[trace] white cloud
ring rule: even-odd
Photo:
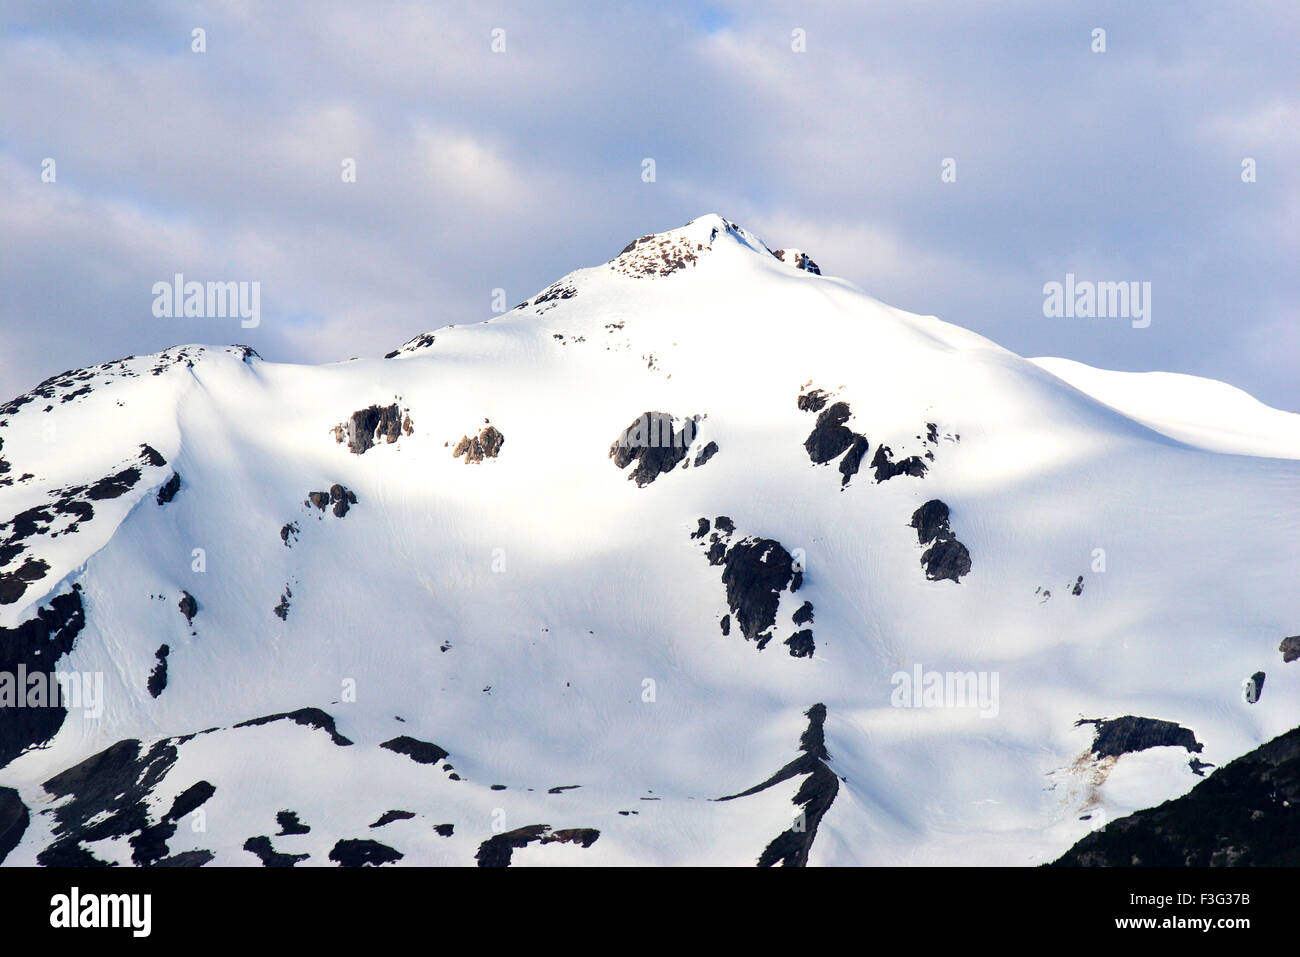
[[[1046,9],[1028,2],[988,8],[840,4],[793,10],[785,3],[475,6],[447,3],[264,5],[229,1],[190,8],[11,5],[0,16],[0,227],[6,230],[0,327],[0,392],[14,393],[69,365],[162,348],[175,338],[232,337],[230,330],[139,322],[139,285],[175,271],[262,279],[267,296],[255,346],[270,358],[312,360],[385,352],[420,330],[483,318],[492,287],[505,287],[513,303],[571,269],[607,258],[633,237],[718,210],[780,245],[796,245],[885,301],[967,325],[1022,353],[1066,355],[1105,366],[1183,369],[1227,379],[1277,404],[1300,405],[1300,386],[1270,355],[1293,355],[1298,332],[1276,317],[1300,296],[1294,266],[1300,173],[1296,168],[1295,19],[1281,2],[1222,17],[1169,16],[1140,5],[1108,12],[1112,51],[1097,57],[1086,50],[1094,12],[1080,2]],[[1158,335],[1112,342],[1082,340],[1067,328],[1030,322],[1042,282],[1081,258],[1141,279],[1155,273],[1178,320]],[[1260,153],[1261,180],[1246,193],[1235,172],[1246,140]],[[59,161],[58,185],[38,183],[43,156]],[[190,28],[208,29],[208,53],[189,52]],[[958,183],[939,182],[939,161],[957,158]],[[658,182],[639,181],[643,156],[657,158]],[[357,159],[357,183],[340,182],[342,158]],[[490,30],[506,29],[507,53],[490,52]],[[790,50],[792,28],[807,29],[807,53]],[[1239,310],[1225,333],[1221,303]],[[1284,340],[1271,354],[1257,343]]]

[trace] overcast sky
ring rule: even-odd
[[[496,287],[514,304],[572,269],[608,260],[630,240],[717,211],[777,246],[806,248],[825,273],[845,277],[886,302],[971,328],[1026,356],[1061,355],[1106,368],[1186,372],[1226,380],[1281,408],[1300,410],[1300,69],[1300,4],[992,2],[483,3],[53,3],[0,2],[0,400],[60,371],[184,342],[251,343],[267,360],[316,362],[386,353],[417,333],[489,317]],[[152,285],[180,271],[189,279],[260,281],[262,325],[244,330],[233,320],[155,318]],[[1087,280],[1151,282],[1151,324],[1043,317],[1043,286],[1070,273]],[[356,183],[342,182],[343,159],[356,160]],[[941,181],[944,159],[955,159],[956,182]],[[206,52],[192,52],[194,28],[205,30]],[[655,160],[655,182],[642,181],[643,159]],[[55,182],[42,182],[44,159],[55,160]],[[1095,27],[1105,29],[1105,52],[1093,52]],[[1243,182],[1244,159],[1254,159],[1256,182]]]

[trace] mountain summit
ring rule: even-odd
[[[0,407],[0,858],[9,864],[380,865],[1045,863],[1108,820],[1183,795],[1209,772],[1300,724],[1300,670],[1278,646],[1300,629],[1300,418],[1241,398],[1223,415],[1224,385],[1186,377],[1152,380],[1019,356],[959,326],[893,309],[821,270],[803,250],[770,248],[744,228],[713,214],[630,243],[611,261],[570,273],[502,316],[419,335],[384,357],[306,367],[265,361],[248,347],[183,346],[58,375]]]

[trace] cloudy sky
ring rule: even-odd
[[[0,399],[59,371],[186,342],[249,342],[268,360],[316,362],[384,354],[418,332],[489,317],[496,287],[514,304],[574,268],[606,261],[632,239],[716,211],[778,246],[807,248],[825,273],[845,277],[886,302],[967,326],[1024,355],[1060,355],[1111,369],[1180,371],[1226,380],[1281,408],[1300,409],[1300,70],[1300,4],[1278,3],[863,2],[381,3],[60,3],[0,1]],[[179,272],[191,279],[260,281],[262,322],[253,330],[230,320],[154,318],[152,285]],[[1120,320],[1044,318],[1043,285],[1065,278],[1152,283],[1152,325],[1142,330]],[[194,29],[205,30],[206,52],[192,51]],[[343,182],[342,162],[355,160],[356,182]],[[655,160],[655,182],[642,181],[644,159]],[[956,182],[941,179],[946,158],[955,160]],[[1105,52],[1093,52],[1095,28],[1105,29]],[[1256,182],[1242,182],[1245,159],[1254,160]],[[43,182],[44,160],[54,159],[55,182]]]

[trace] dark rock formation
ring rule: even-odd
[[[354,743],[337,732],[335,720],[331,715],[317,708],[308,707],[292,712],[280,713],[244,721],[233,726],[239,728],[259,726],[282,720],[290,720],[299,725],[327,732],[335,745],[348,747]]]
[[[401,434],[411,434],[413,427],[409,414],[404,415],[396,403],[386,406],[373,405],[355,412],[343,423],[334,427],[333,433],[337,442],[346,442],[350,451],[358,455],[363,454],[382,440],[387,443],[395,443]]]
[[[829,398],[823,390],[815,389],[799,395],[797,403],[800,410],[819,413],[814,428],[805,441],[804,447],[812,462],[819,465],[828,463],[842,455],[839,465],[841,476],[841,488],[847,487],[851,480],[858,472],[869,447],[869,442],[864,435],[854,432],[845,425],[852,413],[847,402],[839,401],[827,406]]]
[[[215,794],[216,788],[208,781],[200,780],[176,796],[166,816],[168,820],[177,821],[191,813],[203,804]]]
[[[1279,650],[1282,654],[1284,663],[1288,663],[1295,660],[1300,659],[1300,636],[1290,636],[1283,639],[1279,646]]]
[[[287,615],[291,606],[290,601],[292,597],[291,590],[287,584],[278,604],[273,607],[273,613],[282,620],[287,620]]]
[[[825,704],[817,703],[805,713],[810,721],[800,740],[800,755],[763,782],[742,792],[716,800],[729,801],[755,794],[794,777],[805,776],[792,802],[802,810],[799,820],[790,828],[771,841],[759,856],[757,863],[760,867],[779,865],[805,867],[819,824],[838,793],[839,779],[827,764],[829,757],[824,741]]]
[[[557,281],[533,299],[531,304],[535,307],[542,306],[541,312],[554,307],[558,302],[576,297],[577,291],[573,284]]]
[[[883,445],[878,447],[871,464],[875,474],[875,481],[879,483],[899,475],[907,475],[915,477],[924,477],[928,467],[921,457],[913,455],[896,462],[893,459],[892,449]]]
[[[508,867],[511,863],[513,850],[535,842],[543,844],[554,843],[574,843],[588,849],[600,836],[599,830],[592,828],[578,828],[564,829],[551,832],[549,825],[537,824],[523,827],[496,835],[482,842],[476,856],[479,867]]]
[[[40,580],[48,572],[49,566],[44,560],[29,557],[12,572],[0,573],[0,604],[9,604],[15,602],[24,594],[29,583]]]
[[[308,825],[301,823],[296,812],[289,810],[282,810],[277,813],[276,818],[280,830],[277,836],[284,836],[304,834],[309,833],[311,829]]]
[[[840,461],[839,470],[842,476],[841,487],[846,487],[849,483],[853,476],[857,474],[863,458],[868,449],[868,443],[865,437],[860,435],[855,435],[852,443]]]
[[[160,467],[166,465],[166,459],[155,449],[147,444],[141,444],[139,447],[141,451],[139,457],[148,465],[154,467]]]
[[[961,577],[968,573],[972,567],[969,553],[965,546],[955,539],[943,539],[936,542],[921,555],[921,563],[925,566],[927,579],[934,581],[945,580],[959,582]]]
[[[432,743],[419,740],[410,736],[402,735],[382,743],[381,747],[399,754],[405,755],[415,762],[423,764],[435,764],[449,756],[449,752]]]
[[[21,841],[30,822],[30,814],[16,789],[0,786],[0,865]]]
[[[661,475],[670,472],[685,460],[696,438],[701,417],[697,415],[682,419],[679,424],[671,413],[648,411],[639,416],[628,428],[624,430],[610,447],[609,455],[618,469],[624,469],[636,462],[636,466],[629,474],[629,480],[634,480],[639,488],[648,485]],[[710,442],[694,456],[693,466],[702,466],[716,454],[718,447],[715,442]]]
[[[793,563],[790,555],[780,543],[773,539],[744,539],[727,549],[723,567],[722,580],[726,587],[727,601],[746,640],[756,641],[761,649],[772,636],[767,631],[774,625],[781,592],[790,585],[793,575]]]
[[[93,501],[107,500],[119,497],[127,492],[139,482],[141,475],[139,468],[132,466],[99,480],[86,490],[86,497]]]
[[[171,476],[159,489],[156,496],[156,502],[160,506],[170,503],[174,498],[180,488],[181,480],[180,474],[174,471]]]
[[[167,686],[167,660],[170,650],[168,644],[162,644],[155,654],[157,661],[147,680],[147,689],[152,698],[157,698]]]
[[[248,838],[242,848],[256,855],[265,867],[292,867],[298,862],[309,858],[310,854],[287,854],[275,852],[271,839],[267,836],[257,836]]]
[[[0,627],[0,768],[29,748],[49,741],[62,725],[67,713],[66,708],[49,704],[29,708],[25,690],[8,683],[3,676],[16,676],[20,669],[29,674],[54,670],[60,657],[70,652],[86,622],[79,585],[74,585],[71,592],[51,598],[47,607],[38,608],[35,617],[12,629]]]
[[[404,352],[412,352],[432,346],[436,340],[434,334],[424,333],[416,336],[409,340],[396,350],[387,353],[384,358],[389,359],[393,358]]]
[[[321,512],[331,509],[334,515],[341,518],[346,515],[351,505],[357,504],[357,497],[353,492],[340,484],[334,483],[328,491],[315,491],[309,492],[305,503]],[[297,533],[297,526],[291,524],[283,527],[281,531],[282,540],[289,546],[288,535]]]
[[[393,863],[402,859],[404,855],[396,850],[377,841],[366,839],[340,839],[329,852],[329,859],[344,867],[380,866],[387,863]]]
[[[802,411],[819,412],[824,408],[828,400],[827,394],[822,389],[814,389],[807,393],[802,393],[798,396],[797,403],[798,408]]]
[[[952,536],[949,524],[949,507],[938,499],[928,501],[914,512],[909,525],[917,530],[919,544],[928,544],[939,538],[946,538]]]
[[[947,579],[956,582],[971,570],[971,560],[967,548],[955,538],[949,526],[949,506],[936,498],[925,503],[913,513],[909,525],[917,530],[918,544],[931,546],[921,555],[921,564],[925,566],[927,579],[934,581]]]
[[[1091,750],[1098,757],[1114,757],[1155,747],[1166,746],[1184,747],[1189,752],[1200,753],[1203,749],[1192,731],[1173,722],[1129,715],[1113,719],[1082,719],[1074,725],[1095,724],[1095,735]]]
[[[697,454],[692,464],[695,467],[699,467],[707,463],[719,450],[717,443],[713,441],[709,441]]]
[[[480,464],[487,458],[497,458],[504,443],[504,435],[493,426],[488,425],[476,436],[463,436],[453,450],[453,458],[464,457],[464,464]]]
[[[1255,673],[1245,682],[1243,691],[1244,697],[1247,702],[1252,704],[1257,702],[1262,695],[1266,674],[1261,671]]]
[[[177,746],[190,738],[161,739],[142,752],[140,741],[127,738],[46,781],[43,788],[55,798],[68,798],[53,807],[53,842],[36,857],[43,866],[93,866],[101,863],[83,845],[111,838],[127,838],[132,851],[132,862],[138,866],[161,864],[168,858],[167,842],[175,832],[179,812],[190,813],[216,790],[203,781],[179,795],[169,812],[156,822],[151,822],[148,798],[177,762]],[[203,863],[188,859],[177,863]]]
[[[479,867],[508,867],[511,862],[513,849],[525,847],[533,841],[538,840],[549,830],[549,825],[539,825],[526,826],[496,835],[482,842],[475,858]]]
[[[815,647],[812,630],[805,629],[797,632],[785,640],[784,644],[788,646],[792,657],[812,657]]]
[[[798,269],[806,271],[817,275],[821,275],[818,265],[805,253],[799,250],[791,250],[779,249],[772,252],[777,259],[792,265]]]
[[[198,611],[197,603],[193,596],[187,591],[183,590],[178,605],[179,609],[186,619],[187,624],[191,624]]]
[[[417,815],[413,812],[397,809],[385,811],[373,824],[369,825],[371,829],[382,827],[394,821],[412,819]]]
[[[858,436],[844,425],[851,413],[848,404],[844,402],[837,402],[820,412],[813,430],[805,441],[804,445],[811,461],[816,464],[825,464],[847,451]]]
[[[736,525],[726,516],[718,516],[713,523],[713,531],[708,533],[708,519],[700,519],[698,531],[694,535],[706,549],[706,557],[711,565],[722,567],[722,580],[731,614],[723,617],[720,626],[724,635],[729,635],[733,617],[746,641],[754,641],[761,651],[770,642],[782,591],[796,592],[802,583],[802,572],[796,568],[793,556],[774,539],[746,537],[732,543]],[[814,649],[812,630],[804,630],[784,641],[793,657],[810,657]],[[811,605],[805,602],[807,618],[802,617],[802,609],[794,614],[795,625],[811,621]]]
[[[351,504],[355,504],[357,500],[355,494],[338,483],[331,486],[329,493],[333,514],[337,517],[343,517],[347,512]]]

